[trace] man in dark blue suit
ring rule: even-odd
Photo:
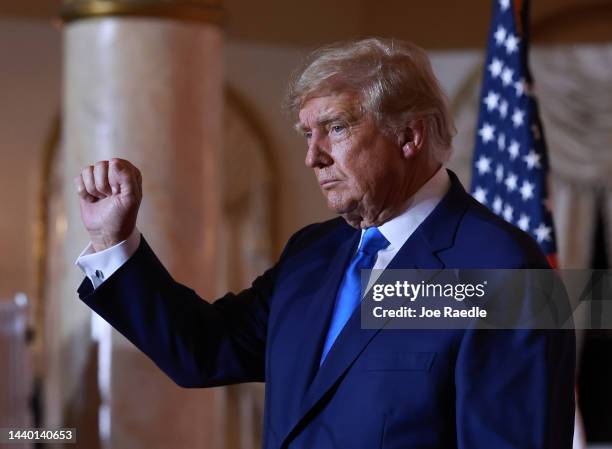
[[[86,168],[76,179],[83,219],[92,241],[77,262],[88,276],[78,290],[81,299],[144,352],[179,385],[186,387],[207,387],[241,382],[266,381],[264,448],[320,449],[427,448],[500,449],[513,448],[562,449],[571,448],[574,416],[574,338],[572,332],[529,330],[363,330],[360,325],[358,275],[363,268],[549,268],[545,258],[529,236],[495,216],[466,193],[455,175],[443,167],[450,153],[453,128],[446,102],[424,51],[410,44],[375,39],[323,48],[315,52],[291,84],[287,105],[299,115],[298,127],[307,141],[306,164],[314,170],[329,207],[342,217],[308,226],[292,235],[277,263],[240,294],[228,294],[212,304],[202,300],[194,291],[174,281],[134,226],[141,197],[139,170],[125,160],[113,159]],[[102,258],[114,253],[117,268],[104,273]]]

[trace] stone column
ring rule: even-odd
[[[98,160],[119,157],[130,160],[142,170],[144,197],[137,225],[174,278],[188,285],[210,301],[216,296],[215,275],[216,247],[219,212],[218,162],[221,137],[222,103],[222,34],[219,24],[221,12],[218,2],[191,0],[76,0],[65,3],[61,13],[65,23],[63,139],[65,180],[69,184],[81,168]],[[186,390],[175,386],[159,369],[118,333],[96,323],[95,332],[99,341],[98,374],[101,396],[100,431],[104,448],[221,448],[224,444],[224,395],[222,389]],[[68,238],[65,264],[71,264],[87,240],[81,226],[77,198],[69,187],[66,192]],[[79,302],[74,293],[65,300],[71,303]],[[77,287],[71,282],[65,291],[73,291]]]

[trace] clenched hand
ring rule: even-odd
[[[84,168],[75,179],[76,190],[80,198],[80,208],[82,221],[89,234],[95,252],[101,251],[128,238],[135,226],[138,212],[142,197],[142,179],[140,171],[128,161],[123,159],[114,158],[109,161],[104,160]]]

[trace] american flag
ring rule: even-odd
[[[544,137],[536,100],[532,92],[533,83],[528,67],[528,1],[523,1],[519,9],[513,0],[493,0],[493,18],[487,46],[487,55],[484,73],[473,163],[472,194],[477,200],[487,206],[498,215],[531,235],[540,245],[552,266],[555,266],[556,243],[552,217],[548,207],[548,191],[547,186],[548,162]]]

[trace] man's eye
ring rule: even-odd
[[[306,132],[303,133],[303,134],[306,139],[310,139],[312,136],[312,132],[308,131]]]
[[[330,131],[333,133],[339,133],[343,132],[346,128],[346,126],[344,125],[333,125],[330,127]]]

